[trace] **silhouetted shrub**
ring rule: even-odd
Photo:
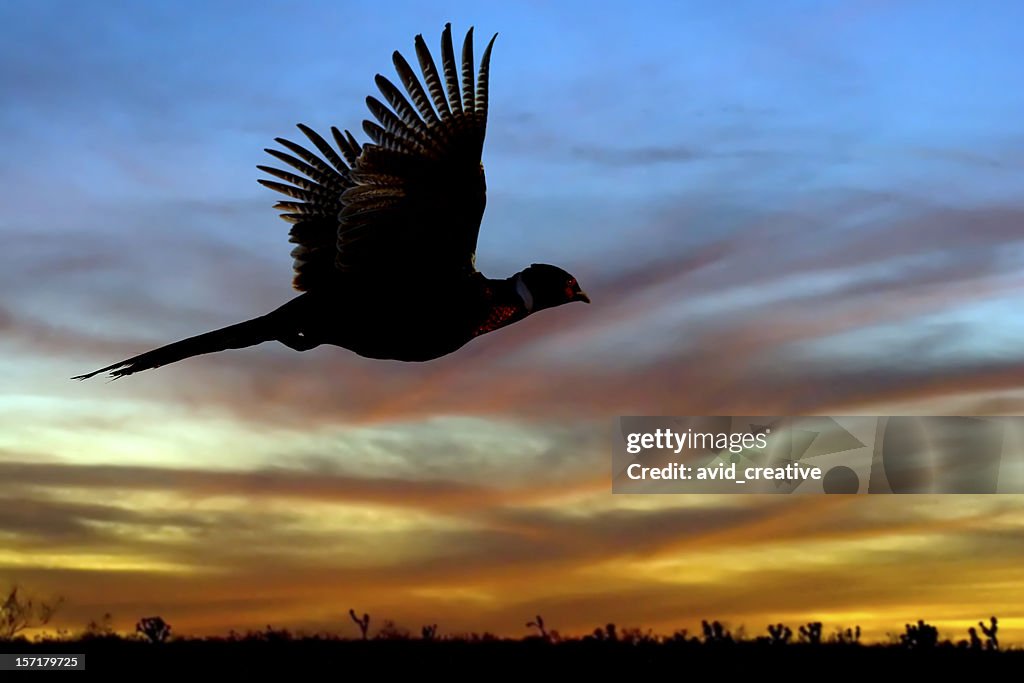
[[[725,644],[733,642],[733,638],[730,632],[718,621],[709,622],[703,619],[702,624],[702,630],[704,637],[704,642],[708,644]]]
[[[410,634],[407,630],[399,628],[393,620],[385,620],[381,628],[375,637],[380,640],[406,640],[410,638]]]
[[[659,642],[657,637],[649,628],[646,632],[639,628],[625,628],[617,638],[620,642],[633,645],[652,643]]]
[[[538,614],[534,620],[526,623],[526,628],[536,628],[539,633],[539,637],[543,640],[548,641],[550,640],[550,636],[545,627],[545,624],[542,616]]]
[[[900,636],[903,645],[911,649],[919,649],[934,648],[938,643],[938,629],[919,619],[916,625],[908,624],[905,625],[905,633]]]
[[[368,631],[370,620],[370,616],[368,613],[364,613],[362,618],[357,617],[354,609],[350,609],[349,613],[352,620],[359,626],[363,640],[367,640],[368,636]]]
[[[991,650],[999,650],[999,645],[997,636],[998,626],[998,621],[994,615],[990,619],[990,626],[986,627],[984,623],[979,621],[979,625],[986,638],[986,649]]]
[[[677,629],[674,633],[662,642],[670,642],[676,644],[684,644],[690,642],[695,643],[699,643],[699,639],[695,637],[694,638],[690,638],[686,629]]]
[[[830,639],[833,643],[844,645],[860,645],[861,629],[859,625],[854,628],[838,628],[836,632]]]
[[[7,595],[0,603],[0,640],[12,640],[18,636],[27,629],[41,627],[49,623],[60,606],[63,602],[63,597],[58,597],[46,603],[24,595],[18,586],[12,586]]]
[[[285,642],[293,640],[293,635],[287,628],[277,629],[268,624],[264,630],[255,634],[257,639],[267,642]]]
[[[968,647],[974,650],[981,650],[984,646],[982,641],[977,634],[977,629],[971,626],[968,630],[970,639],[969,643],[966,641],[961,641],[960,644],[963,647]]]
[[[112,615],[108,612],[98,621],[92,620],[87,624],[81,636],[82,640],[95,639],[105,639],[116,638],[117,636],[112,624]]]
[[[792,629],[781,623],[773,625],[768,625],[767,629],[770,637],[770,643],[774,645],[784,645],[789,642],[793,634]]]
[[[159,615],[154,617],[143,617],[136,625],[136,632],[140,633],[152,643],[156,644],[165,642],[170,636],[171,630],[171,626],[164,621]]]
[[[821,644],[823,623],[819,622],[811,622],[799,627],[800,641],[811,645],[818,645]]]

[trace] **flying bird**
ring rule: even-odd
[[[348,130],[330,129],[336,148],[305,124],[297,126],[319,153],[284,138],[274,139],[284,150],[265,150],[289,169],[257,166],[274,179],[258,179],[261,184],[287,197],[274,206],[291,226],[294,289],[302,293],[268,314],[167,345],[73,379],[86,379],[105,372],[117,378],[201,355],[277,341],[299,352],[325,344],[341,347],[367,358],[422,362],[451,354],[479,336],[501,329],[541,310],[589,299],[573,275],[556,266],[536,263],[505,279],[486,278],[475,266],[476,245],[487,198],[482,153],[487,121],[490,56],[497,34],[488,42],[475,72],[472,27],[462,43],[461,68],[453,47],[450,24],[446,24],[441,37],[441,67],[437,66],[421,35],[415,36],[415,50],[423,81],[397,50],[392,61],[406,94],[379,73],[374,80],[385,101],[369,95],[365,102],[376,121],[363,120],[363,129],[373,142],[361,145]]]

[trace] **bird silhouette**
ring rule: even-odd
[[[393,64],[408,97],[379,73],[375,83],[390,107],[372,95],[365,102],[376,121],[364,120],[363,129],[373,142],[361,145],[350,132],[331,128],[337,150],[308,126],[297,125],[321,155],[287,139],[275,138],[286,151],[265,150],[291,170],[257,166],[276,180],[258,179],[261,184],[288,197],[274,206],[291,226],[294,289],[303,293],[266,315],[173,343],[73,379],[86,379],[107,371],[114,379],[195,356],[276,341],[300,352],[325,344],[339,346],[367,358],[422,362],[451,354],[475,338],[514,323],[542,310],[577,301],[590,302],[575,278],[560,267],[535,263],[506,279],[489,279],[477,270],[474,257],[486,200],[485,172],[481,160],[487,120],[490,56],[497,34],[487,43],[476,74],[471,27],[461,49],[461,74],[453,47],[450,24],[446,24],[441,37],[441,71],[420,34],[414,40],[423,83],[400,52],[393,53]]]

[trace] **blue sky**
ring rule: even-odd
[[[69,620],[99,617],[116,596],[125,622],[156,611],[195,631],[280,623],[323,623],[351,607],[331,576],[347,576],[362,604],[400,616],[512,632],[541,606],[580,629],[612,609],[652,627],[720,612],[738,620],[778,613],[874,619],[909,621],[895,583],[861,581],[841,596],[792,567],[786,574],[766,558],[820,553],[843,578],[873,576],[895,560],[926,577],[948,571],[948,579],[916,598],[953,624],[970,613],[964,561],[978,581],[1000,586],[1023,555],[1020,500],[946,502],[951,524],[919,503],[874,500],[861,503],[641,500],[611,496],[601,429],[618,414],[1019,413],[1024,407],[1020,295],[1024,277],[1024,51],[1018,38],[1024,7],[1008,2],[816,2],[624,3],[8,2],[0,6],[0,206],[0,483],[1,576],[71,592]],[[376,72],[392,77],[391,51],[410,55],[418,32],[435,51],[447,20],[458,38],[473,24],[479,46],[496,31],[486,156],[489,194],[476,263],[486,274],[502,278],[533,262],[559,263],[579,277],[595,304],[537,316],[424,367],[373,362],[325,347],[302,355],[271,345],[188,361],[115,383],[71,383],[66,378],[158,345],[264,313],[293,296],[287,227],[271,207],[278,198],[255,182],[276,136],[300,139],[295,123],[359,130]],[[762,596],[738,605],[724,583],[694,608],[653,578],[662,565],[699,570],[707,561],[731,563]],[[772,603],[790,581],[808,588],[795,606]],[[998,549],[973,533],[974,524],[1007,533]],[[176,605],[152,598],[171,586],[193,596]],[[765,517],[779,520],[777,547],[758,530]],[[917,531],[873,521],[889,514],[920,525]],[[1000,622],[1024,630],[1024,612]],[[799,533],[783,530],[812,511]],[[227,615],[226,599],[246,607]]]
[[[261,150],[277,135],[295,137],[295,122],[358,129],[375,72],[391,75],[390,51],[409,51],[414,33],[436,34],[446,20],[457,16],[456,31],[475,23],[480,35],[501,32],[494,62],[492,115],[486,155],[491,194],[478,260],[504,274],[528,260],[633,257],[659,251],[666,239],[687,246],[741,230],[766,211],[812,213],[814,238],[830,244],[875,215],[887,221],[893,212],[1010,201],[1019,193],[1020,119],[1024,103],[1013,28],[1018,11],[1001,2],[963,12],[961,3],[687,3],[592,7],[576,3],[519,4],[501,9],[399,6],[387,20],[354,3],[189,4],[47,3],[5,4],[2,84],[11,97],[0,115],[12,135],[3,165],[4,201],[30,205],[1,225],[14,234],[101,233],[129,248],[139,236],[157,232],[199,236],[260,257],[286,264],[284,232],[274,221],[253,166],[268,159]]]

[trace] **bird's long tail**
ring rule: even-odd
[[[173,363],[190,357],[232,349],[244,348],[275,339],[275,326],[269,316],[263,316],[176,342],[167,345],[87,374],[76,376],[71,379],[85,380],[101,373],[108,372],[115,379],[135,373]]]

